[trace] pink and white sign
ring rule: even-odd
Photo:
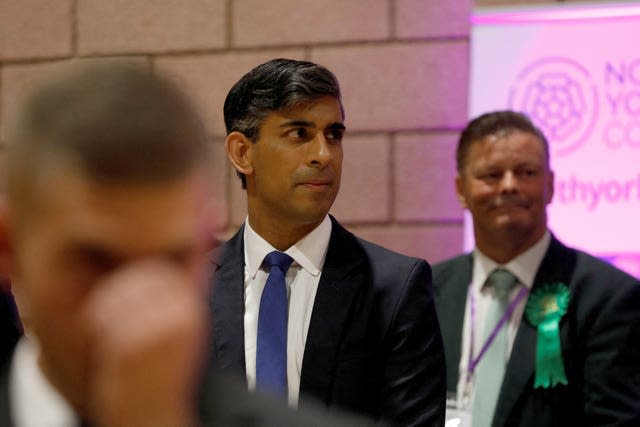
[[[607,259],[640,278],[640,52],[635,41],[640,39],[640,6],[635,3],[606,3],[599,5],[552,5],[530,9],[494,9],[477,11],[472,18],[470,118],[494,110],[507,108],[525,112],[544,131],[550,142],[552,167],[555,173],[555,196],[549,211],[551,229],[564,242]],[[467,222],[467,247],[472,246],[469,220]]]

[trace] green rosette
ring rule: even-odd
[[[559,331],[559,324],[562,317],[567,311],[570,293],[568,287],[562,283],[553,283],[540,286],[529,297],[525,310],[528,321],[537,328],[537,335],[536,358],[534,388],[542,387],[547,388],[562,384],[567,385],[568,383],[563,363]]]

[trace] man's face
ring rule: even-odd
[[[459,199],[462,205],[472,213],[476,242],[489,242],[501,237],[533,243],[542,236],[546,229],[546,205],[551,202],[553,194],[553,175],[548,166],[542,141],[534,135],[520,131],[513,131],[508,133],[489,136],[473,142],[469,149],[461,175],[457,177],[456,186]]]
[[[247,186],[250,215],[295,226],[319,223],[328,212],[336,197],[339,189],[343,154],[342,141],[344,129],[339,101],[332,97],[324,97],[313,103],[289,110],[271,113],[260,126],[258,140],[250,146],[249,155],[253,172],[247,176]]]
[[[13,278],[29,316],[29,331],[38,341],[41,349],[40,364],[52,383],[77,407],[83,406],[87,392],[92,350],[87,329],[87,308],[93,295],[108,279],[124,269],[151,260],[165,263],[185,279],[179,286],[202,287],[207,265],[204,246],[210,220],[207,216],[211,200],[206,188],[208,183],[203,173],[197,172],[168,184],[122,185],[94,183],[72,167],[61,167],[43,177],[48,184],[39,186],[35,212],[15,222],[9,221],[8,235],[11,242]],[[113,322],[127,322],[127,319],[114,318]]]

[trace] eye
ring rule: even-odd
[[[491,182],[500,180],[502,173],[498,171],[487,171],[479,174],[479,178],[482,180]]]
[[[88,244],[80,244],[70,249],[66,259],[69,264],[69,271],[82,271],[89,274],[93,277],[97,277],[106,274],[115,269],[122,264],[123,258],[111,250],[96,245]]]
[[[178,267],[182,268],[186,268],[192,261],[197,253],[196,249],[188,248],[175,249],[177,250],[170,251],[165,254],[165,259],[173,264]]]
[[[532,167],[524,167],[516,171],[518,176],[528,178],[534,177],[538,176],[539,172],[540,171],[536,168]]]
[[[298,127],[300,128],[296,128],[289,130],[286,134],[288,138],[299,140],[305,140],[309,139],[310,135],[310,133],[308,129],[303,127]]]
[[[341,142],[343,138],[344,134],[344,130],[342,129],[329,129],[325,132],[325,136],[327,140],[336,142],[337,143]]]

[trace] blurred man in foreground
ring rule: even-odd
[[[206,334],[203,279],[206,271],[205,245],[210,217],[209,151],[203,129],[188,103],[168,84],[145,70],[126,64],[87,64],[65,71],[31,94],[22,110],[7,149],[6,201],[0,216],[0,244],[2,264],[12,280],[22,306],[29,318],[27,336],[19,341],[1,379],[0,425],[77,425],[82,422],[103,426],[196,426],[195,394]]]

